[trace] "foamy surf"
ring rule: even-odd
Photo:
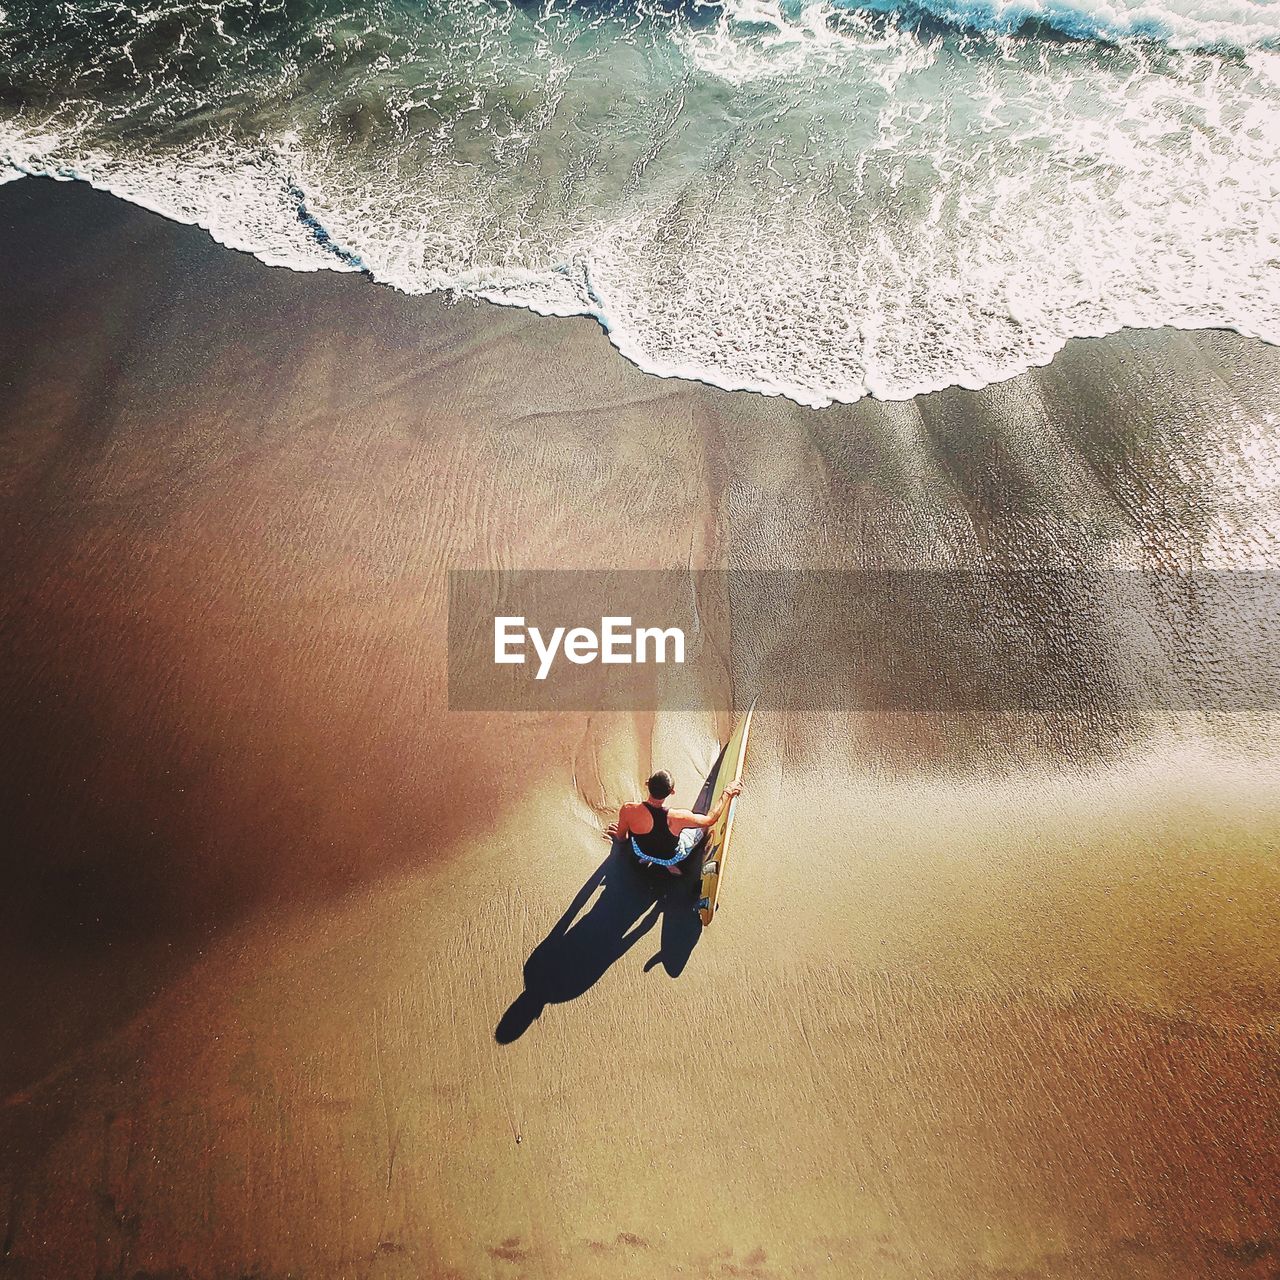
[[[1070,339],[1133,327],[1222,327],[1280,342],[1280,62],[1280,6],[1230,2],[918,4],[889,12],[764,0],[673,8],[529,7],[450,0],[428,11],[383,2],[357,17],[324,2],[285,15],[236,1],[201,8],[42,3],[12,7],[0,23],[0,172],[85,180],[286,268],[352,270],[409,293],[445,290],[550,314],[595,316],[624,355],[652,373],[788,397],[814,407],[871,395],[894,400],[951,385],[978,387],[1046,362]]]
[[[1117,42],[1138,39],[1154,41],[1175,49],[1242,51],[1280,42],[1280,11],[1274,4],[1249,0],[1218,0],[1217,4],[1196,0],[1099,0],[1095,2],[1063,0],[914,0],[907,5],[888,0],[868,0],[855,6],[866,11],[927,17],[980,33],[1012,36],[1030,25],[1045,27],[1069,38]]]

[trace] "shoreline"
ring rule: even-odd
[[[80,185],[177,226],[201,231],[222,249],[247,256],[264,267],[304,275],[332,273],[359,276],[367,283],[410,298],[432,298],[446,305],[469,303],[514,309],[548,320],[585,320],[597,326],[618,355],[643,375],[666,381],[690,382],[714,392],[783,399],[801,408],[817,411],[851,406],[868,399],[887,404],[904,404],[943,392],[980,391],[1008,383],[1050,366],[1066,348],[1080,342],[1123,340],[1126,335],[1150,335],[1173,332],[1187,334],[1220,333],[1276,347],[1262,335],[1240,326],[1171,321],[1156,325],[1134,326],[1124,322],[1101,330],[1056,337],[1052,346],[1026,357],[1026,363],[988,377],[969,375],[918,387],[908,395],[881,398],[870,387],[855,398],[813,398],[797,387],[718,381],[706,371],[690,364],[658,365],[642,356],[636,341],[618,336],[607,314],[599,310],[571,312],[539,309],[528,302],[511,301],[482,290],[469,294],[458,284],[423,293],[409,293],[378,277],[360,261],[350,262],[348,252],[332,241],[322,223],[315,222],[315,240],[332,253],[333,262],[313,265],[274,259],[245,244],[219,238],[215,228],[199,220],[186,221],[173,212],[120,193],[90,177],[54,175],[16,170],[13,181]]]

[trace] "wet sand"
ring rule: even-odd
[[[689,801],[729,723],[727,713],[450,713],[445,704],[445,575],[450,568],[844,567],[1105,562],[1276,566],[1279,352],[1229,334],[1135,334],[1073,344],[1050,366],[995,388],[822,411],[645,376],[619,358],[595,324],[394,294],[353,276],[287,274],[88,189],[25,181],[0,189],[0,228],[11,255],[0,308],[0,661],[2,885],[0,927],[0,1274],[18,1276],[811,1277],[1269,1277],[1280,1267],[1280,891],[1275,717],[1058,712],[952,717],[882,709],[762,715],[721,918],[700,936],[677,887],[666,898],[610,856],[599,829],[652,766],[670,767]],[[757,635],[738,617],[734,678],[787,636]],[[921,670],[948,670],[966,641],[940,624]]]

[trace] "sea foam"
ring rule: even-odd
[[[990,383],[1049,360],[1069,338],[1139,326],[1226,327],[1280,341],[1280,66],[1273,6],[1112,3],[1106,6],[935,6],[892,13],[772,0],[671,10],[481,6],[450,0],[427,15],[380,3],[358,17],[318,3],[291,20],[239,1],[173,10],[31,5],[0,28],[0,174],[79,179],[208,231],[223,243],[293,270],[354,270],[409,293],[445,290],[550,314],[595,316],[622,353],[650,372],[790,397],[808,406]]]
[[[1032,24],[1052,29],[1072,39],[1119,41],[1144,38],[1178,49],[1241,51],[1280,43],[1280,6],[1248,0],[1113,0],[1093,3],[1056,0],[914,0],[906,5],[898,0],[869,0],[849,7],[912,18],[922,15],[973,31],[1001,35],[1013,34]]]

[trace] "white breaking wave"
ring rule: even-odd
[[[293,32],[256,34],[254,8],[169,9],[194,25],[157,51],[145,43],[157,20],[106,9],[118,49],[96,28],[76,29],[94,48],[83,85],[66,71],[67,32],[52,29],[42,61],[25,73],[71,83],[66,95],[0,118],[0,181],[24,173],[82,179],[292,270],[358,270],[408,293],[446,290],[551,314],[596,316],[623,354],[653,373],[785,396],[814,407],[871,394],[896,400],[949,385],[978,387],[1048,361],[1071,338],[1138,326],[1225,327],[1280,342],[1280,65],[1271,6],[1224,3],[1216,12],[1176,1],[1072,8],[1074,29],[1043,6],[930,7],[954,23],[1012,32],[1034,17],[1072,35],[1156,37],[1112,45],[950,34],[825,5],[748,0],[691,19],[575,10],[542,14],[453,0],[427,30],[400,10],[312,19],[306,57]],[[212,81],[194,80],[188,54],[205,39],[216,54]],[[1248,53],[1206,52],[1241,43]]]
[[[1106,0],[1094,3],[1061,0],[915,0],[905,5],[894,0],[865,0],[851,7],[881,13],[923,12],[940,21],[983,33],[1014,34],[1030,23],[1041,24],[1076,39],[1118,41],[1140,39],[1157,41],[1175,49],[1242,51],[1280,43],[1280,7],[1269,0]]]

